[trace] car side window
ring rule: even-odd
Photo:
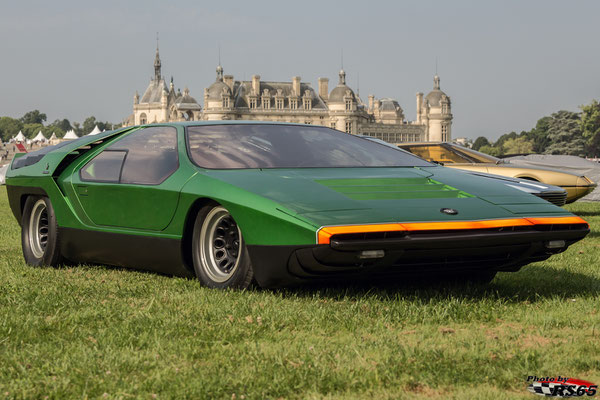
[[[83,167],[80,172],[80,176],[82,180],[87,181],[110,182],[119,182],[120,178],[122,165],[126,155],[126,151],[104,151],[97,156]]]
[[[82,180],[108,182],[107,180],[96,179],[100,176],[110,173],[114,178],[115,170],[119,169],[118,179],[111,181],[121,183],[155,185],[161,183],[177,170],[178,166],[177,137],[177,130],[173,127],[164,127],[160,126],[146,128],[133,132],[109,146],[82,168],[80,176]],[[125,155],[120,161],[114,158],[116,153]],[[90,169],[94,173],[90,175]]]

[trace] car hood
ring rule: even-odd
[[[441,167],[414,168],[410,167],[392,168],[322,168],[204,171],[207,175],[274,201],[282,206],[282,210],[314,223],[319,226],[335,224],[428,221],[470,220],[516,217],[514,216],[569,214],[564,210],[536,197],[498,182]],[[449,215],[439,212],[443,208],[452,208],[458,210],[458,215]]]

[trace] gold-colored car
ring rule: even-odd
[[[428,143],[408,143],[400,144],[399,147],[427,160],[442,164],[447,167],[487,173],[542,182],[561,187],[567,191],[567,203],[571,203],[593,191],[597,185],[593,181],[586,177],[555,169],[536,167],[527,167],[511,164],[507,161],[455,144],[446,142],[438,143],[430,142]]]

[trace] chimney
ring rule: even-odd
[[[227,84],[232,91],[233,91],[233,87],[234,79],[233,75],[225,75],[223,80],[225,84]]]
[[[328,100],[328,83],[329,79],[327,78],[319,78],[318,81],[318,89],[319,95],[324,101]]]
[[[374,110],[374,95],[370,94],[368,97],[368,107],[370,112],[373,112]]]
[[[253,94],[258,95],[260,95],[260,75],[253,75],[252,78],[252,86]]]
[[[417,123],[421,123],[421,119],[423,102],[423,93],[421,92],[417,92],[416,96],[416,100],[417,104],[415,105],[417,106],[416,111]]]
[[[294,76],[292,79],[293,86],[292,84],[293,91],[293,95],[297,96],[301,96],[301,91],[300,87],[301,77],[299,76]]]

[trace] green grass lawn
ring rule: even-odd
[[[20,229],[9,210],[4,186],[0,190],[0,398],[123,398],[319,399],[378,398],[537,398],[526,390],[525,377],[562,375],[600,382],[600,204],[576,203],[567,208],[591,222],[592,232],[586,239],[547,261],[527,266],[517,273],[500,273],[488,287],[403,284],[395,287],[344,286],[285,290],[218,291],[205,288],[195,281],[121,269],[91,265],[59,268],[36,268],[25,265],[20,250]]]

